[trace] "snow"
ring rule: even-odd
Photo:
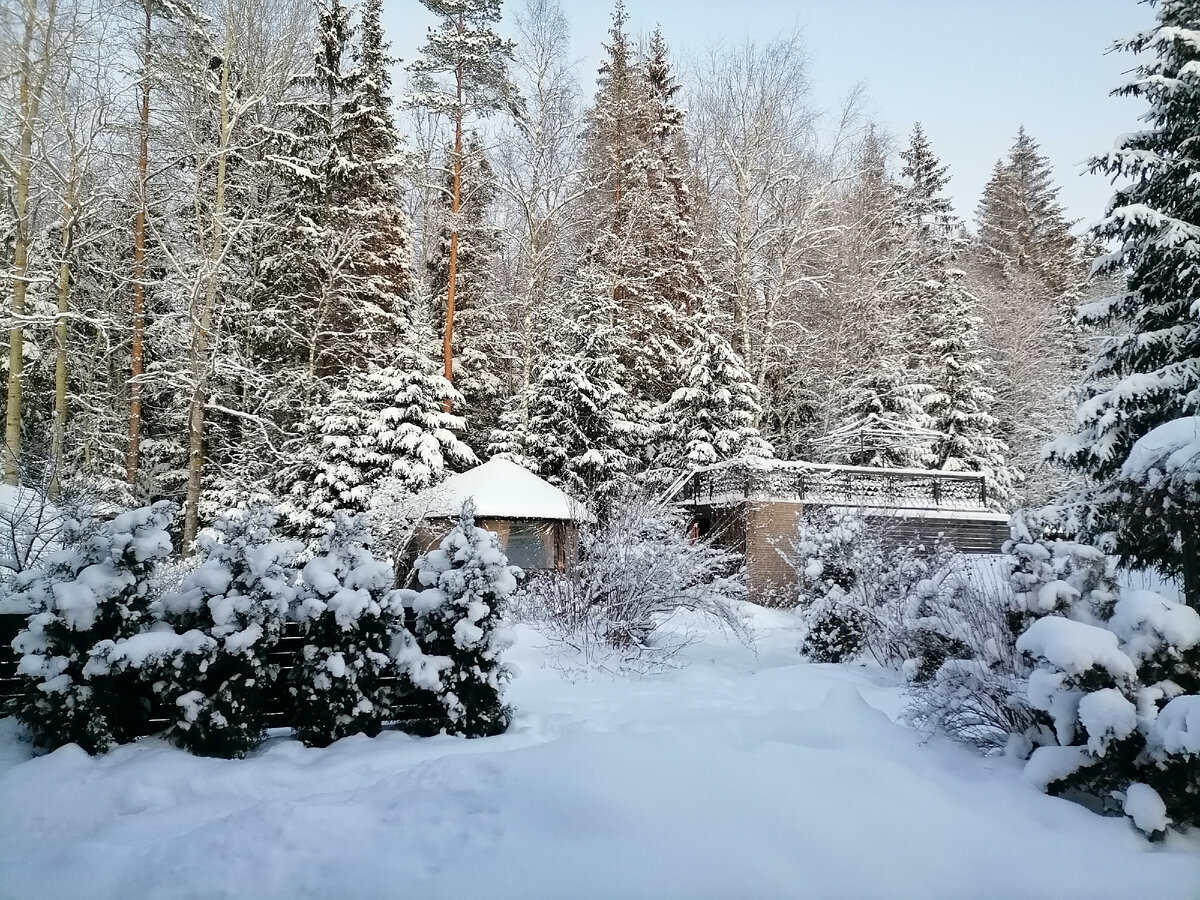
[[[1153,788],[1146,784],[1136,783],[1129,786],[1126,791],[1123,806],[1124,812],[1132,818],[1136,827],[1147,834],[1164,831],[1170,823],[1163,800]]]
[[[438,485],[418,495],[415,504],[428,518],[456,518],[468,498],[474,501],[476,515],[481,518],[508,518],[589,521],[590,517],[586,510],[563,491],[512,461],[502,458],[495,458],[464,473],[450,477]]]
[[[519,713],[509,734],[488,739],[416,738],[389,731],[374,739],[351,737],[319,751],[278,735],[247,760],[195,758],[155,738],[91,759],[73,745],[34,759],[10,720],[0,721],[0,896],[47,898],[393,898],[593,898],[1143,898],[1191,900],[1200,881],[1200,841],[1175,834],[1152,846],[1121,819],[1101,817],[1023,781],[1019,760],[976,757],[961,747],[895,724],[903,702],[895,674],[883,670],[802,663],[797,656],[795,622],[785,613],[746,606],[758,638],[756,651],[708,632],[685,652],[686,666],[655,677],[563,679],[538,632],[519,624],[513,658],[523,671],[508,692]]]
[[[1122,479],[1139,483],[1151,482],[1155,473],[1160,473],[1170,479],[1193,482],[1200,479],[1200,416],[1188,416],[1169,421],[1151,430],[1135,443],[1121,469]]]
[[[1171,699],[1160,712],[1151,729],[1150,740],[1151,745],[1168,753],[1200,757],[1200,695],[1183,695]]]
[[[1088,749],[1097,756],[1104,756],[1112,740],[1119,741],[1129,737],[1137,728],[1137,707],[1115,688],[1105,688],[1087,694],[1079,700],[1078,719],[1088,734]]]
[[[1126,590],[1122,594],[1108,623],[1108,628],[1118,635],[1127,654],[1139,664],[1161,649],[1164,643],[1181,651],[1186,651],[1200,643],[1200,614],[1186,605],[1169,600],[1154,592],[1145,590]]]
[[[1119,650],[1117,636],[1107,629],[1055,616],[1048,616],[1034,622],[1017,640],[1017,649],[1042,658],[1068,675],[1079,676],[1094,667],[1102,668],[1115,678],[1132,678],[1135,674],[1134,666],[1128,657]]]

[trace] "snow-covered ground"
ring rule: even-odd
[[[391,732],[375,739],[351,738],[319,751],[276,737],[249,760],[196,759],[153,739],[91,759],[72,746],[34,759],[10,720],[0,721],[0,897],[9,898],[603,898],[1189,898],[1200,896],[1200,835],[1150,845],[1123,820],[1102,818],[1068,802],[1044,796],[1021,779],[1017,762],[980,757],[892,722],[904,701],[894,676],[881,670],[802,664],[788,615],[752,607],[758,653],[713,634],[687,650],[687,667],[652,677],[568,681],[547,664],[537,633],[522,627],[512,656],[523,672],[509,692],[520,713],[510,734],[486,740],[418,739]]]

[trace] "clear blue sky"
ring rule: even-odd
[[[902,141],[915,121],[922,120],[938,154],[951,165],[951,187],[960,215],[971,218],[982,187],[996,159],[1007,150],[1020,124],[1024,124],[1051,160],[1069,217],[1089,223],[1099,217],[1112,188],[1102,177],[1081,174],[1088,156],[1107,149],[1118,134],[1137,129],[1138,103],[1107,96],[1133,64],[1130,55],[1105,53],[1109,45],[1151,24],[1152,9],[1131,0],[641,0],[626,0],[631,33],[647,32],[658,24],[677,56],[720,42],[736,43],[748,36],[762,41],[799,26],[810,54],[816,102],[832,109],[857,81],[866,83],[872,114]],[[585,90],[589,92],[612,9],[608,0],[560,0],[571,23]],[[394,52],[411,59],[431,20],[416,0],[387,0],[386,23]],[[522,0],[505,0],[506,12]]]

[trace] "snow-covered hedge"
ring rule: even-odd
[[[17,717],[27,725],[37,745],[52,748],[74,742],[93,754],[143,734],[150,707],[150,697],[135,676],[93,665],[92,650],[100,644],[128,639],[146,629],[151,623],[149,580],[154,566],[169,555],[172,545],[167,529],[178,508],[166,501],[115,516],[112,520],[70,519],[62,525],[62,548],[46,554],[40,567],[19,573],[14,581],[17,599],[33,611],[26,628],[12,642],[21,657],[17,670],[25,689],[16,706]]]
[[[444,711],[444,718],[430,729],[477,738],[505,732],[513,712],[502,700],[503,687],[513,675],[499,658],[511,642],[499,625],[508,599],[515,589],[522,571],[508,564],[495,534],[475,525],[473,504],[466,502],[457,523],[437,549],[423,555],[417,562],[418,577],[425,590],[409,597],[417,614],[416,637],[425,656],[438,661],[435,682],[430,666],[423,667],[426,685],[432,687]]]
[[[172,503],[161,503],[104,520],[67,521],[63,529],[63,548],[46,555],[42,567],[17,575],[18,601],[34,611],[15,643],[26,688],[15,709],[40,746],[52,748],[74,741],[93,754],[146,734],[151,721],[166,717],[165,737],[195,754],[242,757],[262,741],[270,711],[286,711],[301,740],[320,747],[353,733],[377,734],[385,722],[397,720],[397,703],[419,688],[436,694],[445,713],[431,728],[473,735],[495,734],[506,729],[510,713],[499,695],[510,674],[497,659],[506,642],[496,626],[517,574],[500,553],[496,537],[465,518],[437,551],[421,559],[422,577],[429,589],[419,594],[395,590],[392,566],[370,553],[365,526],[350,516],[339,515],[316,555],[300,568],[301,543],[274,538],[275,515],[264,508],[227,513],[197,538],[197,559],[166,565],[172,546],[167,526],[178,511]],[[281,678],[277,648],[287,621],[296,622],[305,641],[285,683]],[[405,627],[405,597],[418,611],[422,643]]]
[[[409,666],[421,656],[405,623],[401,591],[395,590],[392,567],[374,556],[369,549],[370,537],[362,519],[339,513],[321,546],[320,553],[303,566],[295,615],[306,640],[301,657],[289,675],[289,690],[292,701],[292,723],[302,741],[313,746],[324,746],[349,734],[377,735],[392,715],[398,689],[391,686],[387,676],[407,675]]]

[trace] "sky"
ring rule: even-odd
[[[1100,217],[1113,188],[1103,176],[1085,174],[1087,158],[1108,149],[1118,135],[1138,129],[1139,102],[1108,96],[1134,64],[1129,54],[1106,52],[1113,43],[1151,25],[1152,9],[1133,0],[626,0],[630,32],[634,35],[660,27],[679,62],[716,44],[736,44],[749,37],[762,42],[799,28],[808,50],[815,102],[832,111],[858,82],[866,86],[869,112],[903,144],[915,121],[922,121],[935,150],[950,167],[950,190],[960,216],[972,220],[980,193],[996,160],[1007,152],[1020,124],[1036,139],[1051,162],[1067,216],[1085,227]],[[568,18],[585,93],[590,94],[612,7],[606,0],[559,0]],[[385,22],[395,53],[411,60],[432,18],[413,0],[387,0]],[[508,11],[523,0],[505,0]]]

